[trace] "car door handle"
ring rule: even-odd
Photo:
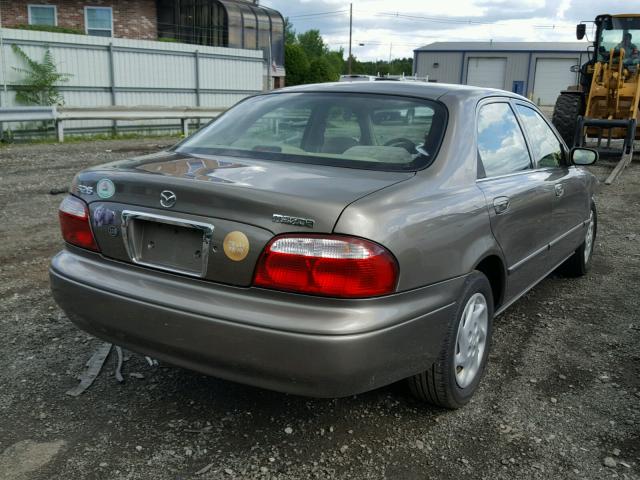
[[[558,197],[562,197],[564,194],[564,185],[560,184],[556,184],[554,188],[555,190],[555,195]]]
[[[500,214],[504,213],[508,210],[510,203],[510,199],[507,197],[498,197],[494,199],[493,204],[496,214]]]

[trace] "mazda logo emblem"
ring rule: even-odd
[[[161,192],[160,197],[160,203],[162,207],[167,208],[171,208],[175,205],[177,200],[177,196],[172,191],[166,190]]]

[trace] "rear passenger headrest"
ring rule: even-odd
[[[413,158],[409,152],[404,148],[400,147],[386,146],[355,146],[346,150],[342,155],[346,157],[355,157],[368,161],[375,161],[389,163],[397,163],[401,164],[413,162]]]

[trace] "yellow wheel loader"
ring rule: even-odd
[[[555,106],[552,121],[569,146],[583,146],[587,138],[597,141],[597,148],[601,155],[621,155],[620,161],[605,183],[610,184],[631,161],[633,155],[634,139],[640,139],[640,129],[638,123],[640,116],[640,14],[627,14],[625,15],[599,15],[595,20],[596,34],[593,44],[593,51],[590,59],[585,65],[573,67],[581,73],[579,85],[571,86],[560,94]],[[584,39],[586,32],[586,25],[582,23],[577,26],[576,33],[579,40]],[[612,149],[612,140],[622,140],[622,149]]]

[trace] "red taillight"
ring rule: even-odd
[[[67,196],[62,202],[59,208],[59,217],[61,228],[62,236],[65,241],[79,247],[95,251],[99,251],[98,247],[90,227],[89,212],[86,203],[75,197],[71,196]]]
[[[396,287],[398,272],[397,262],[389,252],[379,245],[363,239],[333,235],[326,236],[314,235],[285,235],[276,238],[267,245],[259,260],[254,280],[254,286],[317,295],[345,298],[362,298],[378,296],[393,293]]]

